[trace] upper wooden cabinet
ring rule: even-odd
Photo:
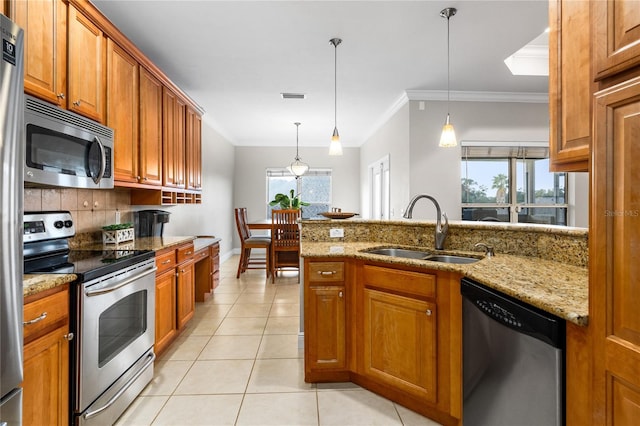
[[[199,114],[191,108],[187,108],[186,119],[186,163],[187,189],[201,189],[201,166],[202,162],[201,153],[201,119]]]
[[[106,47],[106,41],[102,30],[83,14],[70,4],[68,8],[68,91],[67,108],[73,111],[103,123],[105,112],[105,83],[106,69],[105,65]]]
[[[593,79],[591,75],[590,50],[590,2],[566,0],[551,0],[549,4],[549,21],[550,25],[549,42],[549,65],[550,165],[551,171],[588,171],[591,140],[592,104],[591,98],[594,88]]]
[[[640,1],[611,0],[609,1],[601,1],[587,2],[592,4],[594,40],[594,58],[595,78],[599,80],[629,69],[640,64]]]
[[[139,160],[138,149],[138,139],[139,135],[138,118],[139,99],[138,77],[139,67],[137,61],[110,39],[107,42],[107,116],[106,125],[114,129],[115,138],[114,143],[114,149],[115,157],[113,162],[114,176],[116,180],[128,182],[137,182],[139,174],[138,164]]]
[[[25,30],[24,47],[24,88],[25,92],[55,104],[66,109],[67,77],[67,5],[61,0],[49,0],[47,1],[19,1],[13,2],[12,19]]]
[[[163,163],[163,185],[168,187],[185,188],[185,143],[186,105],[183,100],[167,87],[163,87],[163,150],[164,154]]]
[[[162,185],[162,162],[163,154],[162,117],[162,84],[148,71],[141,67],[140,70],[140,99],[139,106],[140,128],[139,150],[140,160],[140,178],[139,182],[145,184],[158,185]]]

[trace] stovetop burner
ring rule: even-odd
[[[24,214],[24,270],[25,274],[40,273],[72,273],[78,275],[78,282],[86,282],[119,270],[154,257],[155,253],[150,250],[130,250],[120,249],[86,250],[69,248],[68,238],[75,235],[75,226],[69,212],[36,212]]]

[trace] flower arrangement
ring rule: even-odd
[[[294,190],[292,189],[289,195],[281,193],[276,194],[274,198],[268,205],[273,206],[279,205],[283,209],[299,209],[303,206],[307,206],[311,204],[304,202],[301,199],[300,194],[294,196]]]

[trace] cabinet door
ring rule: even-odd
[[[138,166],[138,69],[138,62],[110,39],[107,42],[107,125],[115,130],[114,149],[114,157],[113,166],[115,179],[122,182],[137,182],[139,173]]]
[[[595,79],[601,79],[631,68],[640,64],[640,2],[624,0],[612,0],[608,1],[591,1],[593,9],[594,52]]]
[[[140,183],[156,185],[162,185],[162,84],[145,69],[140,67],[140,141],[139,145],[140,153],[140,171],[141,179]]]
[[[580,1],[554,0],[549,2],[549,20],[550,24],[549,43],[549,102],[550,124],[550,170],[555,171],[588,171],[588,163],[591,141],[592,105],[591,93],[593,93],[594,85],[591,75],[590,50],[590,2]]]
[[[178,329],[182,329],[193,316],[195,309],[195,278],[194,263],[192,260],[184,263],[178,266],[177,295],[177,325]]]
[[[594,365],[593,375],[594,415],[593,424],[635,424],[640,417],[640,316],[638,312],[640,301],[638,250],[640,243],[640,164],[637,160],[640,156],[640,77],[596,94],[594,151],[592,173],[591,210],[589,238],[590,307],[589,326],[593,337]]]
[[[183,100],[167,87],[163,87],[163,149],[164,153],[163,162],[163,186],[185,188],[185,135],[186,105]]]
[[[161,353],[171,342],[176,335],[177,331],[176,310],[176,276],[175,269],[170,269],[156,277],[155,314],[155,350],[156,354]]]
[[[367,376],[375,380],[412,394],[430,402],[436,402],[436,374],[437,370],[436,349],[436,309],[434,303],[409,298],[364,288],[364,369]]]
[[[306,352],[305,368],[311,370],[336,369],[346,369],[346,341],[345,336],[346,332],[345,313],[345,286],[328,286],[307,288],[309,294],[305,296],[307,300],[305,307],[305,336]]]
[[[101,29],[71,5],[68,5],[68,93],[69,93],[67,106],[70,110],[98,121],[104,124],[105,96],[105,57],[106,53],[105,44],[105,38]]]
[[[187,126],[186,135],[186,165],[187,189],[201,189],[201,120],[198,114],[191,108],[187,108],[187,117],[186,122]]]
[[[46,1],[20,1],[12,2],[13,12],[13,20],[25,30],[24,45],[24,89],[27,93],[66,108],[67,44],[67,7],[62,0],[48,0]]]
[[[68,425],[69,353],[69,343],[65,337],[69,331],[67,324],[25,345],[24,350],[23,411],[23,425]]]

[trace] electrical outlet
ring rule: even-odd
[[[344,237],[344,229],[342,228],[331,228],[330,231],[330,238],[337,238]]]

